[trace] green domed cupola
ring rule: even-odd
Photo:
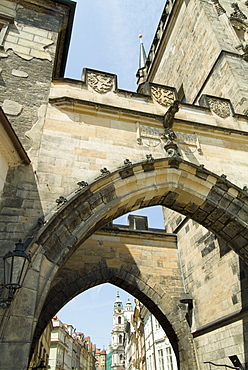
[[[116,299],[114,304],[114,308],[118,308],[123,309],[123,305],[121,300],[120,298],[119,291],[117,291]]]

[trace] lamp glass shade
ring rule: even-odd
[[[30,261],[30,256],[27,255],[23,250],[23,243],[19,242],[20,243],[16,243],[16,248],[14,252],[9,252],[3,257],[4,261],[4,276],[5,280],[4,283],[6,288],[10,289],[17,289],[21,287],[26,272]]]

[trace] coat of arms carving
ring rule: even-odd
[[[153,99],[163,106],[168,107],[174,102],[175,98],[173,90],[169,89],[170,88],[165,88],[158,86],[151,86],[151,91]]]
[[[207,99],[210,109],[216,114],[222,118],[226,118],[232,115],[232,114],[229,102],[224,100],[208,97],[207,98]]]
[[[151,147],[155,147],[159,145],[161,142],[160,134],[158,129],[153,127],[145,126],[140,126],[139,123],[136,123],[137,127],[137,142],[139,145],[143,145]]]
[[[114,78],[111,78],[110,76],[98,73],[89,73],[87,77],[88,77],[88,81],[89,87],[90,85],[92,89],[99,93],[106,93],[112,90],[114,85]]]
[[[197,151],[200,154],[202,154],[202,152],[198,136],[196,133],[186,133],[178,132],[176,133],[178,145],[182,151],[183,150],[186,153],[193,153]]]
[[[197,151],[200,155],[202,152],[198,136],[196,133],[191,133],[175,132],[169,128],[165,133],[161,133],[158,128],[147,126],[140,125],[137,121],[136,125],[137,127],[137,144],[152,147],[156,147],[162,144],[164,146],[165,143],[168,147],[169,141],[177,143],[178,147],[185,153],[193,153]],[[174,137],[170,136],[174,134]]]

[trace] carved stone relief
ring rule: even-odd
[[[171,157],[180,156],[180,153],[178,149],[177,141],[177,137],[176,133],[171,129],[173,128],[166,128],[164,132],[161,136],[161,139],[165,142],[164,149],[166,153],[167,157]]]
[[[216,114],[222,118],[226,118],[232,115],[232,113],[229,102],[223,100],[210,97],[207,97],[207,101],[211,110],[212,111]]]
[[[137,143],[140,145],[144,145],[150,147],[154,147],[158,146],[161,142],[160,134],[158,129],[153,127],[147,126],[142,126],[138,124],[140,123],[136,123],[137,127]]]
[[[225,9],[222,7],[219,1],[220,0],[211,0],[214,5],[218,15],[219,16],[225,13],[226,13]]]
[[[189,133],[175,132],[170,128],[165,129],[164,133],[161,134],[157,128],[150,127],[146,126],[142,126],[137,123],[137,143],[140,145],[144,145],[150,147],[155,147],[162,144],[168,156],[172,156],[179,153],[178,148],[180,148],[183,152],[188,153],[193,153],[197,151],[200,154],[202,154],[200,143],[198,137],[196,133],[193,134]]]
[[[232,3],[231,5],[234,10],[234,11],[235,12],[231,13],[230,18],[234,18],[242,21],[246,19],[247,19],[246,15],[241,11],[238,5],[238,3]]]
[[[231,5],[234,10],[234,12],[230,14],[230,21],[233,27],[233,28],[237,35],[239,39],[241,44],[240,45],[241,49],[244,52],[243,57],[244,60],[248,61],[248,30],[247,17],[240,9],[237,3],[234,3]]]
[[[87,75],[88,79],[88,83],[90,87],[94,90],[99,93],[106,93],[112,90],[114,85],[114,76],[113,78],[107,75],[106,75],[99,73],[94,73],[92,72]]]
[[[165,88],[158,86],[151,86],[151,91],[153,99],[161,105],[167,107],[171,105],[174,101],[175,100],[175,96],[173,90]]]
[[[176,133],[178,145],[185,153],[193,153],[197,151],[199,154],[203,154],[202,153],[198,137],[196,133],[192,134],[190,133],[186,133],[178,132]]]

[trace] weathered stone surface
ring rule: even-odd
[[[23,106],[17,102],[12,100],[6,99],[3,101],[3,105],[2,107],[5,114],[12,116],[18,116],[21,112],[23,108]]]
[[[12,73],[12,75],[17,77],[26,78],[28,77],[28,73],[24,71],[13,69],[11,73]]]

